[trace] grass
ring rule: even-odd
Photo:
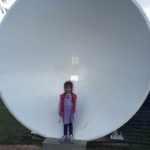
[[[28,129],[15,119],[11,113],[8,110],[1,99],[0,100],[0,144],[41,144],[44,138],[38,135],[32,135],[30,130]],[[32,137],[36,136],[36,139]]]

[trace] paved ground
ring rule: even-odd
[[[133,144],[132,148],[127,147],[124,145],[119,147],[119,144],[118,147],[111,145],[113,144],[105,146],[103,144],[101,145],[100,145],[96,148],[97,147],[93,148],[95,147],[91,148],[87,148],[87,150],[130,150],[128,149],[137,150],[150,150],[150,149],[149,145],[148,147],[146,146],[147,147],[142,146],[138,145],[140,146],[135,145],[135,147]],[[35,145],[0,145],[0,150],[42,150],[41,146]]]
[[[0,150],[41,150],[41,147],[40,146],[32,145],[0,145]]]

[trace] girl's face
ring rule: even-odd
[[[70,85],[67,85],[65,88],[65,92],[67,93],[71,93],[71,89],[72,89]]]

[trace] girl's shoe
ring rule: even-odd
[[[72,134],[70,134],[69,137],[69,143],[73,144],[74,143],[74,139]]]
[[[59,143],[65,143],[67,140],[67,135],[63,135],[59,141],[61,142]]]

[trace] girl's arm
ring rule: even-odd
[[[77,100],[77,95],[75,93],[74,100],[74,114],[76,112]]]
[[[59,105],[59,116],[63,116],[62,105],[62,99],[60,94]]]

